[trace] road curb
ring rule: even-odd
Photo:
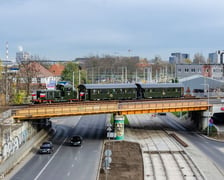
[[[200,135],[207,139],[218,142],[224,143],[224,140],[214,139],[216,138],[209,137],[203,134]]]

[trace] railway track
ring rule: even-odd
[[[128,100],[107,100],[89,101],[80,101],[62,102],[47,102],[39,104],[30,104],[16,105],[12,105],[4,107],[4,109],[18,109],[27,108],[38,107],[61,106],[65,106],[85,104],[87,105],[90,104],[96,104],[100,102],[101,103],[105,103],[105,104],[109,102],[121,103],[136,102],[141,102],[156,101],[173,100],[178,100],[182,101],[187,100],[204,99],[206,100],[208,99],[203,97],[201,98],[190,97],[192,96],[188,97],[182,98],[168,98],[150,99],[146,99]],[[211,96],[210,99],[213,99]]]
[[[14,105],[8,106],[12,108],[17,107],[27,107],[50,106],[69,105],[67,106],[72,105],[78,104],[76,105],[83,104],[92,104],[99,103],[99,102],[100,101],[100,103],[105,103],[111,102],[120,103],[137,102],[157,101],[172,100],[195,100],[195,98],[193,97],[190,97],[186,98],[162,98],[154,99],[156,98],[148,99],[142,99],[124,100],[101,100],[87,101],[80,101],[78,100],[70,101],[54,102],[48,101],[38,104],[30,104],[18,105]]]
[[[185,179],[203,180],[205,179],[200,171],[191,158],[184,150],[167,132],[162,129],[162,122],[156,117],[152,117],[146,114],[139,116],[128,116],[131,127],[133,127],[128,134],[131,136],[130,139],[137,141],[141,144],[143,158],[144,168],[144,180],[171,180],[175,179],[182,180],[180,179],[187,180]],[[126,138],[129,139],[129,137]]]

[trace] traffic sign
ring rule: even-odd
[[[209,121],[210,124],[213,124],[213,120],[212,117]]]
[[[112,162],[112,158],[110,157],[105,157],[105,161],[110,164]]]
[[[108,122],[107,127],[112,127],[112,125],[113,124],[109,123]]]
[[[105,150],[105,156],[108,157],[112,155],[112,151],[110,149],[106,149],[108,150]]]
[[[110,131],[108,132],[112,131],[112,128],[111,127],[107,127],[107,131]]]

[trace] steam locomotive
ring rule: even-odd
[[[53,89],[37,90],[32,92],[32,97],[31,101],[33,104],[46,103],[50,103],[74,101],[78,101],[77,94],[77,92],[72,85],[66,82],[61,82],[57,84],[55,89]]]
[[[172,98],[179,98],[184,96],[184,86],[180,83],[154,83],[142,84],[138,83],[134,84],[135,83],[125,84],[80,84],[76,89],[70,84],[61,83],[56,85],[56,90],[38,90],[32,93],[32,103],[45,103],[61,102],[84,101],[107,100],[123,100],[146,99],[151,99]]]

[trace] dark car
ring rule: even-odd
[[[70,144],[74,146],[81,146],[83,139],[81,136],[77,135],[76,135],[70,138]]]
[[[53,153],[54,149],[53,145],[51,141],[45,141],[47,142],[43,142],[41,146],[40,145],[39,153],[42,154],[49,154]]]
[[[158,115],[162,116],[166,116],[166,113],[158,113]]]

